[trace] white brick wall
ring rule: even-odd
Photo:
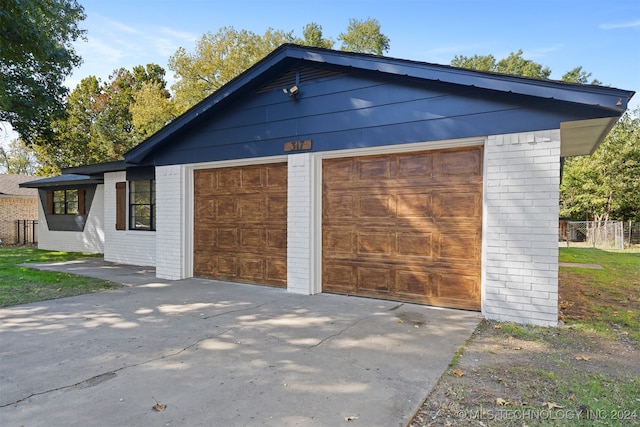
[[[132,265],[149,266],[156,266],[156,232],[150,231],[120,230],[115,230],[116,218],[116,182],[126,181],[126,172],[113,172],[104,174],[104,233],[105,237],[104,250],[104,258],[108,261]]]
[[[560,149],[560,130],[490,136],[485,147],[484,227],[483,250],[483,290],[482,313],[489,319],[550,326],[557,326],[558,274],[558,220]]]
[[[185,246],[184,223],[184,206],[186,202],[183,168],[179,165],[156,167],[156,236],[157,242],[156,249],[156,276],[160,278],[175,280],[188,277],[186,271],[184,250]]]
[[[320,285],[315,278],[315,266],[321,261],[315,259],[313,239],[315,235],[314,228],[314,213],[315,209],[313,184],[315,171],[313,154],[309,153],[291,154],[288,159],[288,223],[287,246],[287,288],[289,292],[305,294],[313,294],[321,292]]]
[[[49,231],[42,204],[38,201],[39,218],[38,225],[38,245],[39,249],[76,252],[91,253],[103,253],[105,236],[104,233],[104,204],[103,200],[104,186],[98,184],[95,193],[83,232],[65,231]]]

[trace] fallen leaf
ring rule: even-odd
[[[396,319],[396,322],[399,323],[403,323],[405,322],[401,319]]]
[[[496,404],[500,406],[505,406],[509,403],[507,401],[501,398],[497,398],[496,400]]]
[[[581,361],[589,361],[590,359],[589,357],[585,356],[576,356],[575,359]]]
[[[356,420],[360,417],[357,416],[348,416],[344,418],[346,422],[348,422]]]
[[[496,324],[495,326],[494,324],[494,329],[502,329],[502,325],[500,324]]]
[[[552,409],[561,409],[565,407],[557,404],[558,403],[552,402],[544,402],[543,405],[544,406],[551,410]]]
[[[167,405],[162,403],[158,402],[153,407],[154,410],[160,412],[165,410]]]
[[[459,377],[461,377],[465,374],[464,373],[461,369],[455,369],[457,370],[453,371],[453,374]]]
[[[512,349],[516,350],[522,350],[522,347],[518,346],[517,346]]]

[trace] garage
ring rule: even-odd
[[[331,159],[323,159],[322,262],[322,290],[327,292],[397,300],[440,306],[479,310],[481,306],[482,170],[483,146],[473,147]]]
[[[222,280],[281,287],[286,287],[287,269],[287,163],[194,170],[194,276]]]

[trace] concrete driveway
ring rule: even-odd
[[[196,279],[169,281],[156,279],[152,269],[110,264],[97,259],[38,266],[43,268],[101,277],[133,286],[107,292],[0,309],[0,426],[249,426],[258,425],[291,426],[405,426],[448,365],[455,350],[465,342],[480,321],[479,313],[328,294],[305,296],[292,294],[280,289]],[[161,413],[151,408],[158,402],[167,405]]]

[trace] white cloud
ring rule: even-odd
[[[640,20],[630,22],[613,24],[609,23],[605,24],[602,24],[598,27],[601,29],[608,30],[612,29],[631,28],[640,28]]]

